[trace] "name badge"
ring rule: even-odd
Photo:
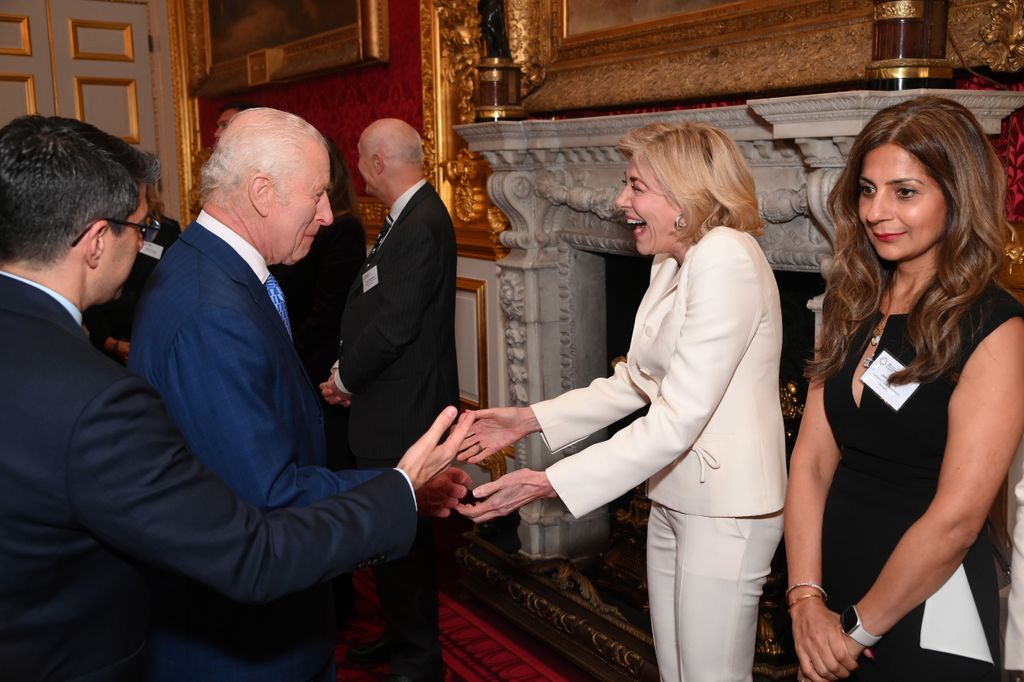
[[[374,266],[362,274],[363,293],[367,292],[379,283],[378,271],[377,266]]]
[[[151,257],[157,260],[161,259],[164,247],[153,242],[144,242],[143,246],[140,251],[140,253]]]
[[[889,378],[893,374],[906,368],[899,361],[883,349],[860,378],[861,382],[873,391],[888,405],[897,412],[921,384],[913,383],[894,385],[889,383]]]

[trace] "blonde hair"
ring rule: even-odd
[[[710,230],[721,225],[755,235],[762,234],[763,222],[759,213],[755,184],[749,168],[736,143],[721,130],[706,123],[684,121],[677,124],[656,123],[632,130],[619,140],[618,149],[626,159],[650,170],[670,201],[682,210],[687,221],[687,236],[695,242]]]
[[[907,334],[916,352],[913,362],[891,378],[897,383],[929,381],[945,375],[954,380],[963,345],[961,322],[987,287],[996,282],[1011,231],[1005,217],[1006,197],[1006,174],[983,130],[969,110],[952,100],[926,95],[878,111],[856,138],[846,164],[829,197],[829,206],[835,226],[835,253],[823,304],[822,336],[816,359],[808,365],[806,376],[816,382],[832,377],[841,369],[858,331],[874,318],[892,284],[896,266],[880,259],[871,245],[859,215],[860,179],[865,155],[884,144],[894,144],[911,154],[941,189],[946,204],[947,219],[937,250],[935,277],[913,304],[907,317]]]

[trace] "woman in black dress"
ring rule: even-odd
[[[999,680],[998,605],[992,553],[983,525],[1024,429],[1024,308],[996,282],[1010,233],[1005,217],[1006,176],[1000,163],[974,116],[958,103],[935,97],[921,97],[878,112],[857,138],[829,200],[836,229],[834,265],[829,273],[817,356],[806,372],[811,382],[801,429],[792,457],[785,526],[790,588],[787,595],[802,680]]]

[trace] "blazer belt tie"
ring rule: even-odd
[[[704,484],[706,477],[706,470],[711,469],[716,470],[720,468],[720,463],[714,456],[702,448],[695,446],[691,450],[697,457],[699,464],[699,482]]]

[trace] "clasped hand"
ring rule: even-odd
[[[519,469],[474,489],[473,496],[477,501],[473,504],[463,503],[456,506],[455,510],[477,523],[506,515],[535,500],[554,497],[556,494],[545,473],[527,469]],[[532,409],[528,408],[503,408],[487,409],[476,412],[473,426],[464,440],[458,456],[459,461],[479,463],[492,454],[500,451],[529,434],[540,430]]]
[[[839,614],[828,609],[820,599],[808,599],[795,603],[791,611],[794,640],[800,664],[798,679],[810,682],[823,682],[847,678],[858,667],[857,658],[865,651],[870,657],[870,651],[845,634],[841,628]]]
[[[341,405],[348,408],[351,404],[352,394],[343,392],[338,386],[336,382],[337,371],[333,370],[327,380],[319,384],[320,391],[323,398],[329,405]]]

